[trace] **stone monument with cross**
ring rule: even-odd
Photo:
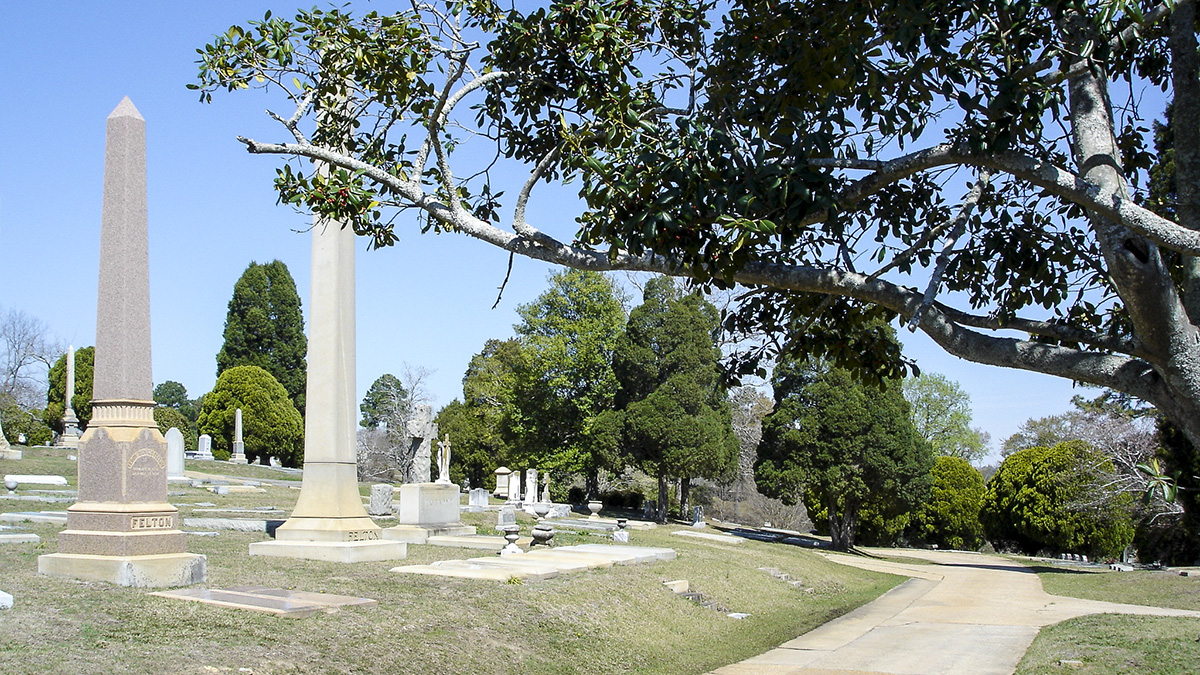
[[[401,559],[407,556],[405,543],[381,539],[381,528],[370,518],[362,502],[358,487],[356,431],[358,424],[355,382],[355,236],[352,229],[329,219],[316,216],[312,233],[312,248],[310,306],[310,334],[308,339],[304,463],[301,492],[290,518],[275,531],[275,540],[250,544],[250,554],[344,562],[359,562]]]
[[[451,446],[448,435],[438,443],[437,455],[439,475],[437,482],[430,483],[428,466],[421,474],[425,477],[422,482],[402,484],[399,489],[399,507],[397,511],[398,524],[383,531],[384,538],[411,543],[426,543],[431,536],[450,537],[476,534],[476,528],[462,524],[460,513],[461,496],[459,487],[451,482],[449,475]],[[425,430],[431,425],[435,436],[437,427],[427,422]]]
[[[144,120],[127,97],[108,116],[100,240],[99,275],[92,420],[79,442],[77,502],[68,508],[66,529],[58,535],[58,553],[39,556],[38,569],[41,574],[140,587],[182,586],[205,581],[206,557],[186,552],[186,534],[180,530],[177,509],[167,502],[167,445],[154,420],[152,391]]]
[[[412,459],[404,478],[404,483],[428,483],[431,479],[431,457],[432,441],[438,437],[438,426],[433,420],[432,408],[428,405],[422,404],[415,407],[413,418],[408,421],[407,430],[410,441],[410,455]]]

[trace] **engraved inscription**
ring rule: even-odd
[[[132,476],[155,476],[165,469],[165,462],[158,452],[147,448],[141,448],[132,453],[129,458],[127,466]]]
[[[361,541],[378,540],[380,537],[379,532],[372,530],[352,530],[347,532],[347,537],[348,541]]]
[[[156,529],[171,529],[173,526],[173,516],[167,515],[165,516],[135,516],[131,517],[130,530]]]

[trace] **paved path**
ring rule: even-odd
[[[936,565],[899,563],[844,555],[827,555],[830,560],[857,567],[907,576],[912,578],[869,604],[759,656],[714,671],[720,675],[986,675],[1011,675],[1041,627],[1086,614],[1118,613],[1200,617],[1200,612],[1085,600],[1049,595],[1043,590],[1039,577],[1024,565],[999,557],[963,553],[887,550],[888,556],[922,558],[933,561]]]

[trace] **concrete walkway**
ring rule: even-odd
[[[888,549],[888,556],[922,558],[936,565],[901,563],[827,553],[829,560],[857,567],[912,577],[907,581],[869,604],[761,655],[714,671],[720,675],[962,675],[1011,675],[1041,627],[1086,614],[1109,613],[1200,617],[1200,612],[1085,600],[1048,595],[1036,574],[1021,564],[996,556],[930,551],[903,551]]]

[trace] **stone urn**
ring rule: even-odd
[[[9,493],[14,492],[19,485],[17,481],[12,479],[6,479],[4,482],[5,487],[8,489]]]
[[[519,527],[515,525],[510,525],[505,527],[504,532],[504,537],[507,543],[500,551],[499,555],[506,555],[518,553],[524,553],[516,544],[519,537]]]
[[[597,500],[592,500],[586,503],[591,514],[588,518],[593,519],[600,519],[599,513],[601,510],[603,505],[601,501]]]
[[[555,533],[552,526],[543,522],[541,522],[532,529],[531,532],[532,539],[531,548],[535,546],[548,546]]]
[[[532,505],[532,507],[535,516],[539,522],[543,520],[546,517],[550,510],[550,505],[544,502],[538,502]]]

